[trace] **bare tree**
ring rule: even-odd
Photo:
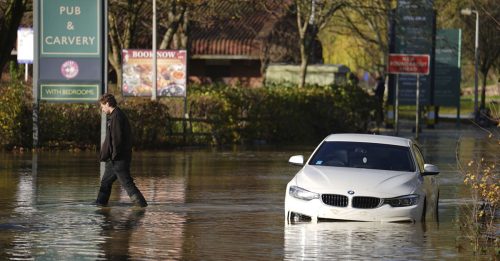
[[[151,18],[152,8],[152,4],[150,1],[130,0],[110,0],[108,16],[109,22],[109,32],[110,50],[109,61],[116,73],[117,83],[120,87],[122,83],[122,71],[121,66],[122,60],[121,53],[122,49],[137,48],[147,48],[151,46],[152,22]],[[175,48],[187,48],[187,37],[188,11],[193,5],[198,3],[198,1],[190,1],[168,0],[158,2],[157,10],[161,10],[158,14],[157,18],[159,26],[158,33],[162,35],[159,49]],[[173,41],[175,46],[172,46]]]
[[[300,70],[300,78],[299,87],[302,88],[305,84],[306,74],[313,42],[317,40],[317,36],[319,31],[324,28],[333,15],[343,7],[346,5],[346,1],[342,0],[295,0],[296,13],[299,36],[301,61]]]
[[[108,32],[110,47],[108,59],[116,73],[117,85],[121,87],[122,81],[122,69],[121,65],[122,61],[121,53],[123,49],[127,49],[135,46],[135,45],[140,39],[138,22],[146,17],[145,1],[139,1],[129,0],[125,1],[117,0],[110,0],[109,3],[108,14],[109,26]]]
[[[362,0],[351,0],[349,6],[341,9],[338,19],[335,19],[335,28],[331,28],[334,32],[346,34],[350,35],[355,38],[361,49],[371,58],[367,60],[364,56],[360,56],[363,62],[369,62],[364,69],[368,71],[376,71],[379,75],[383,75],[386,67],[389,49],[388,44],[389,44],[388,33],[390,21],[391,1],[383,0],[364,1]]]
[[[190,5],[188,1],[167,0],[160,3],[159,9],[164,11],[160,12],[159,20],[160,20],[159,24],[165,31],[158,49],[163,49],[172,48],[172,42],[176,39],[176,43],[174,49],[182,48],[186,48],[186,42],[188,41],[184,40],[185,44],[179,44],[177,39],[175,37],[180,35],[176,35],[177,32],[183,29],[187,29],[188,16],[187,15]],[[182,36],[186,37],[187,33]]]

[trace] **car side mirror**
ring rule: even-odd
[[[295,165],[302,166],[304,163],[304,159],[303,155],[293,155],[295,156],[291,156],[288,162],[293,165]]]
[[[422,174],[423,176],[430,175],[436,175],[440,172],[438,167],[434,165],[430,164],[424,164],[424,172]]]

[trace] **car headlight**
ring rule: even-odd
[[[289,190],[289,194],[293,197],[300,199],[305,200],[319,199],[320,195],[319,193],[315,193],[304,189],[297,186],[291,186]]]
[[[412,206],[417,204],[419,199],[419,195],[413,194],[412,195],[408,195],[394,198],[388,198],[384,199],[384,204],[388,204],[392,207],[403,207]]]

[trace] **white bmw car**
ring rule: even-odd
[[[437,181],[435,175],[439,174],[439,167],[426,163],[419,147],[413,140],[399,137],[363,134],[332,134],[325,138],[314,151],[306,163],[302,155],[291,156],[289,162],[303,167],[287,185],[285,201],[285,216],[287,223],[329,221],[369,221],[392,222],[413,222],[425,220],[425,216],[437,219],[437,210],[439,194]]]

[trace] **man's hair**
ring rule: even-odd
[[[107,102],[109,106],[114,108],[115,106],[116,108],[117,104],[115,97],[111,94],[107,93],[105,94],[103,94],[99,100],[101,104],[106,104]]]

